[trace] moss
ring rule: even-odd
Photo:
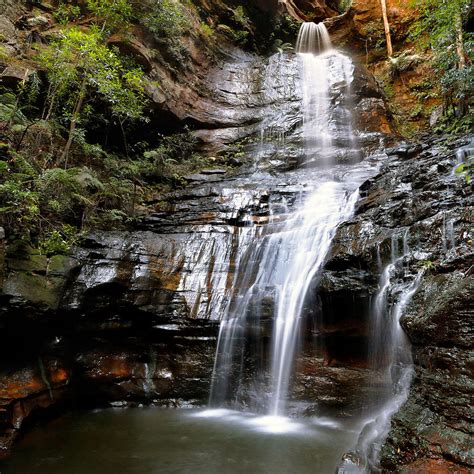
[[[46,256],[42,255],[32,255],[27,259],[21,258],[17,259],[13,258],[8,259],[7,264],[10,270],[18,271],[22,271],[32,273],[45,274],[47,269],[47,260]]]
[[[48,275],[53,276],[59,276],[67,274],[76,264],[76,260],[70,257],[62,255],[56,255],[49,258],[48,271]]]
[[[418,104],[413,108],[411,113],[410,114],[410,118],[414,119],[417,118],[424,116],[424,108],[422,104]]]
[[[18,272],[9,276],[6,280],[4,286],[4,294],[14,296],[31,303],[44,305],[54,309],[58,307],[60,295],[60,290],[64,281],[62,278],[47,278],[44,276],[31,274],[23,272]]]
[[[248,40],[249,36],[249,32],[244,30],[235,30],[229,26],[224,24],[218,24],[217,29],[225,35],[231,40],[242,46],[246,44]]]

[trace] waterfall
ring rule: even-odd
[[[378,290],[372,310],[372,327],[369,352],[369,361],[374,369],[381,372],[382,379],[386,386],[386,392],[381,403],[371,403],[376,406],[374,411],[363,424],[357,444],[353,451],[355,455],[348,454],[338,472],[342,473],[353,472],[379,472],[378,463],[380,451],[385,441],[390,429],[391,418],[407,400],[413,374],[413,363],[411,353],[411,345],[399,322],[412,298],[418,289],[423,272],[421,271],[413,278],[406,279],[406,270],[403,265],[409,253],[408,238],[408,232],[404,233],[403,240],[403,254],[398,257],[398,236],[392,236],[392,260],[384,269],[380,277]],[[402,284],[397,284],[397,277],[404,280]],[[395,299],[395,303],[390,302],[390,298]]]
[[[337,108],[338,118],[334,118],[334,106],[331,110],[332,91],[343,84],[346,92],[351,81],[353,67],[350,59],[332,49],[326,28],[322,24],[304,23],[301,29],[297,45],[297,62],[301,70],[304,155],[302,166],[314,162],[321,166],[312,172],[311,189],[302,189],[294,201],[287,205],[270,206],[270,215],[265,226],[255,226],[239,232],[239,238],[244,249],[237,264],[238,270],[234,283],[236,287],[220,326],[210,399],[210,406],[234,405],[275,416],[286,414],[292,375],[307,294],[316,284],[338,226],[352,215],[358,196],[358,187],[366,177],[346,170],[336,179],[327,167],[335,162],[335,154],[342,146],[334,146],[334,138],[340,134],[349,139],[347,146],[353,146],[351,115],[340,103]]]
[[[442,237],[443,244],[443,248],[444,252],[449,252],[447,251],[455,250],[456,246],[455,236],[454,231],[454,218],[448,219],[446,217],[446,213],[443,213]]]
[[[323,23],[316,24],[312,22],[306,22],[302,24],[298,37],[296,45],[296,53],[307,53],[316,56],[316,53],[322,53],[332,48],[330,37],[328,32]]]
[[[304,302],[310,285],[322,267],[338,225],[351,216],[359,194],[356,190],[349,198],[342,187],[334,182],[326,182],[320,186],[308,200],[302,210],[298,213],[297,218],[303,224],[295,231],[289,231],[287,237],[293,240],[293,246],[297,246],[294,252],[283,263],[286,268],[280,268],[286,276],[280,287],[274,330],[272,357],[272,396],[270,410],[271,415],[277,415],[284,411],[284,404],[288,395],[288,389]]]
[[[335,78],[344,82],[347,86],[344,92],[346,102],[351,97],[350,86],[352,80],[353,66],[351,61],[348,57],[337,52],[332,47],[329,35],[324,24],[304,23],[301,28],[297,42],[296,51],[302,68],[303,108],[303,133],[305,156],[304,166],[309,166],[313,164],[322,165],[332,165],[341,154],[341,148],[347,147],[346,154],[351,151],[354,156],[359,156],[358,144],[352,129],[352,118],[350,110],[336,107],[335,113],[331,113],[334,98],[331,94],[331,89],[336,82]]]

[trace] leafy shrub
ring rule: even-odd
[[[15,94],[7,92],[7,93],[0,95],[0,122],[7,122],[25,125],[27,122],[27,118],[22,112],[18,105],[17,97]]]
[[[72,21],[79,17],[81,13],[81,9],[78,5],[74,5],[61,1],[59,5],[56,8],[53,14],[56,20],[61,24],[65,25],[71,21]]]
[[[1,161],[0,171],[2,179],[2,184],[0,184],[0,217],[8,230],[13,234],[29,237],[32,231],[38,228],[40,217],[40,197],[35,187],[35,181],[37,174],[34,168],[21,156],[15,156],[15,166],[13,167],[9,162]]]
[[[147,14],[143,16],[142,22],[155,37],[157,39],[170,39],[178,37],[183,34],[186,28],[190,24],[187,18],[183,7],[180,3],[169,0],[146,0],[145,5]]]
[[[214,30],[211,26],[204,22],[201,22],[200,25],[201,32],[207,37],[209,38],[213,36],[214,34]]]
[[[474,156],[473,158],[472,156],[468,158],[467,162],[460,165],[456,168],[456,173],[464,175],[465,178],[468,183],[471,183],[474,176]]]
[[[72,246],[77,243],[78,237],[77,229],[67,224],[62,226],[60,230],[54,230],[50,231],[43,236],[39,243],[39,247],[42,253],[48,256],[63,254],[67,254]]]

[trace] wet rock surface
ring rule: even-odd
[[[388,157],[379,175],[370,180],[361,187],[362,196],[353,220],[340,227],[335,239],[332,254],[327,263],[321,291],[330,295],[340,287],[359,295],[361,286],[375,295],[377,282],[366,275],[375,276],[392,257],[402,255],[403,238],[411,251],[404,261],[406,275],[424,271],[420,286],[402,320],[402,325],[412,342],[415,368],[415,376],[408,401],[392,421],[392,428],[382,452],[382,467],[390,472],[425,472],[422,466],[434,466],[442,472],[466,472],[473,464],[470,443],[472,436],[472,418],[469,408],[472,391],[471,369],[472,333],[472,293],[473,289],[472,268],[474,261],[472,238],[473,202],[471,186],[462,177],[453,173],[459,159],[456,150],[470,140],[451,141],[440,139],[433,139],[423,143],[405,144],[387,150]],[[348,272],[353,281],[347,279]]]
[[[202,175],[216,177],[216,182],[195,184],[173,194],[133,232],[108,232],[88,235],[70,257],[46,258],[27,248],[10,247],[4,250],[1,332],[11,336],[2,346],[1,424],[3,454],[7,453],[25,420],[46,408],[66,406],[128,405],[150,403],[172,406],[201,405],[207,401],[218,327],[232,285],[239,246],[245,244],[245,231],[250,223],[265,224],[271,211],[285,213],[310,183],[312,176],[303,170],[274,175],[263,170],[235,176],[203,170]],[[303,410],[309,414],[361,415],[366,398],[376,398],[381,387],[374,372],[367,367],[368,312],[377,288],[380,269],[401,249],[404,235],[411,251],[404,264],[409,275],[425,268],[422,283],[402,322],[413,344],[416,376],[408,402],[395,418],[381,459],[385,469],[413,469],[422,464],[469,466],[470,413],[468,409],[471,338],[470,330],[472,282],[472,193],[463,177],[453,173],[457,158],[455,150],[465,143],[437,139],[418,144],[403,144],[378,157],[384,162],[380,173],[361,185],[361,196],[354,218],[339,227],[318,290],[308,301],[308,322],[305,327],[305,349],[297,364],[293,402],[304,402]],[[12,365],[11,354],[19,354]]]

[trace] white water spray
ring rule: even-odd
[[[281,204],[278,213],[271,213],[265,228],[250,228],[241,233],[240,238],[245,250],[241,255],[236,283],[237,289],[233,296],[221,325],[211,391],[211,405],[221,406],[229,402],[266,412],[277,417],[285,414],[306,295],[321,271],[338,225],[351,216],[358,197],[358,187],[366,177],[345,175],[344,179],[335,180],[325,172],[314,172],[313,189],[302,192],[291,210]],[[348,58],[333,50],[325,26],[308,23],[302,26],[297,45],[297,58],[301,69],[303,125],[305,152],[304,166],[310,162],[327,165],[334,161],[333,136],[344,128],[343,133],[352,130],[350,112],[345,113],[337,125],[331,118],[331,89],[338,84],[349,84],[352,80],[352,64]],[[270,325],[272,332],[269,364],[265,362],[268,345],[264,341]]]

